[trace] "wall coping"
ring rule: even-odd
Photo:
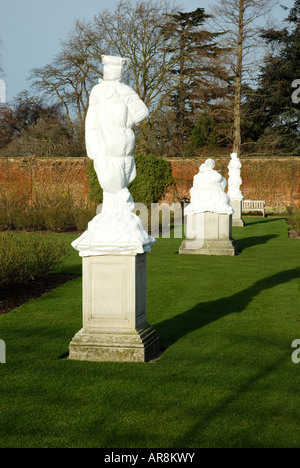
[[[270,156],[266,157],[262,156],[242,156],[238,159],[243,160],[263,160],[261,161],[276,160],[282,161],[291,160],[299,160],[300,162],[300,156]],[[183,158],[181,157],[162,157],[167,161],[192,161],[196,162],[204,160],[208,158],[206,156],[204,157]],[[228,156],[213,156],[212,159],[217,160],[231,160],[230,155]]]
[[[31,158],[17,157],[8,157],[0,156],[0,161],[27,161],[31,159],[41,161],[72,161],[83,162],[91,161],[87,156],[77,157],[35,157]],[[241,156],[239,160],[259,160],[263,161],[274,160],[282,161],[293,160],[300,161],[300,156],[290,156]],[[162,158],[170,162],[175,161],[184,162],[191,161],[196,162],[205,160],[208,157],[195,157],[191,158],[175,157],[163,157]],[[216,160],[230,160],[230,155],[228,156],[213,156],[212,158]]]

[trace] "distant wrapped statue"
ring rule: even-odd
[[[135,136],[132,128],[148,117],[148,109],[134,90],[121,82],[124,69],[127,59],[114,56],[102,56],[103,70],[103,77],[91,92],[86,120],[86,147],[88,157],[94,160],[94,167],[100,184],[103,190],[103,204],[102,211],[88,225],[88,229],[76,240],[72,243],[73,247],[79,251],[81,256],[113,254],[132,254],[150,252],[155,240],[145,231],[140,218],[134,214],[135,205],[127,186],[136,176],[136,167],[134,158],[132,154],[135,143]]]
[[[194,176],[193,186],[190,191],[191,199],[191,203],[185,208],[185,214],[192,213],[200,213],[208,211],[223,214],[232,214],[234,211],[230,204],[230,200],[228,196],[225,192],[225,190],[227,183],[226,179],[218,172],[214,170],[215,162],[213,159],[207,159],[200,167],[199,173]]]
[[[244,198],[240,189],[240,187],[242,184],[241,172],[241,168],[242,166],[239,158],[238,157],[237,153],[232,153],[231,156],[231,160],[228,166],[229,171],[228,188],[228,194],[230,198],[230,199],[243,200],[243,197]]]

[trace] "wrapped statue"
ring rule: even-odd
[[[229,171],[228,186],[228,194],[230,198],[230,199],[241,200],[244,198],[240,189],[241,184],[242,186],[241,172],[241,168],[242,166],[240,161],[237,155],[237,153],[232,153],[231,156],[231,160],[228,166]]]
[[[191,199],[191,203],[185,208],[185,214],[192,213],[200,213],[208,211],[223,214],[232,214],[234,210],[231,206],[229,196],[224,192],[227,185],[226,179],[218,172],[214,170],[215,162],[213,159],[207,159],[200,167],[199,173],[194,176],[193,185],[190,191]]]
[[[132,129],[148,117],[148,110],[146,106],[133,89],[121,82],[125,66],[128,60],[120,57],[103,55],[102,59],[103,67],[103,77],[91,92],[86,120],[86,144],[87,154],[94,162],[94,166],[100,185],[103,190],[103,204],[101,213],[97,214],[88,225],[88,229],[76,240],[72,243],[73,247],[79,251],[81,256],[113,254],[137,254],[151,251],[151,247],[155,241],[144,229],[141,219],[134,214],[135,205],[132,197],[128,189],[128,184],[133,181],[136,176],[136,170],[135,161],[132,153],[135,145],[135,136]]]

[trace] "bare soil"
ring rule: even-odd
[[[64,283],[76,277],[76,275],[67,275],[51,274],[49,275],[32,280],[25,283],[17,283],[6,286],[0,287],[0,315],[5,314],[27,302],[28,301],[39,297],[43,294],[52,290]]]

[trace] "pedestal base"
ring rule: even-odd
[[[233,256],[238,255],[239,251],[235,241],[230,239],[224,240],[225,239],[199,241],[199,240],[188,240],[183,241],[179,250],[179,254],[185,254],[208,255],[226,255]]]
[[[186,240],[183,241],[179,250],[179,254],[215,255],[227,255],[231,256],[238,255],[239,252],[236,243],[232,237],[232,215],[226,214],[222,214],[211,212],[205,212],[203,213],[195,213],[187,215],[186,235]]]
[[[244,227],[245,225],[244,221],[241,219],[233,219],[233,221],[232,226],[236,227],[237,226]]]
[[[82,329],[76,334],[69,346],[69,359],[99,362],[147,362],[154,358],[159,352],[159,338],[153,327],[146,323],[143,329],[133,331],[99,330],[90,330]]]
[[[232,207],[233,207],[235,211],[233,215],[232,216],[232,226],[242,226],[242,228],[245,224],[242,218],[242,200],[232,199],[230,199],[230,203]]]
[[[83,258],[83,327],[74,337],[69,346],[69,359],[75,360],[140,362],[149,361],[159,353],[159,338],[153,327],[147,323],[146,316],[146,254],[140,255],[94,256]]]

